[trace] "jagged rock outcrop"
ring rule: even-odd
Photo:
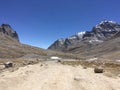
[[[80,42],[81,42],[83,37],[86,32],[80,32],[75,35],[68,37],[70,38],[62,39],[64,38],[56,40],[48,49],[55,50],[60,50],[60,51],[65,49],[69,47],[68,46],[74,45]]]
[[[2,24],[0,27],[0,34],[8,36],[18,41],[19,41],[19,38],[17,33],[15,33],[17,32],[13,30],[10,25],[6,24]]]
[[[91,31],[81,32],[68,38],[64,39],[59,39],[52,44],[48,49],[54,50],[65,51],[69,49],[71,49],[71,47],[74,48],[79,46],[86,47],[84,48],[88,47],[85,45],[95,45],[101,43],[110,38],[118,32],[120,31],[120,24],[116,23],[117,22],[110,21],[104,20],[106,21],[103,21],[95,26],[93,28]]]
[[[19,42],[19,38],[17,32],[12,29],[10,25],[6,24],[2,24],[0,27],[0,58],[14,58],[23,57],[30,54],[31,56],[31,54],[40,56],[41,54],[42,56],[46,55],[46,53],[44,49],[39,48],[23,44]]]

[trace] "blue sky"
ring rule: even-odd
[[[15,31],[19,34],[20,41],[23,43],[28,44],[39,47],[44,48],[46,48],[56,40],[59,38],[64,38],[72,35],[77,33],[78,32],[82,31],[91,30],[93,26],[94,26],[98,23],[103,20],[111,20],[115,21],[119,23],[120,21],[120,0],[0,0],[0,24],[5,23],[10,24]]]

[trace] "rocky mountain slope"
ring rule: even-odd
[[[69,47],[76,46],[78,46],[82,44],[80,43],[86,42],[90,44],[98,44],[103,42],[109,38],[110,38],[116,33],[119,31],[120,31],[120,24],[117,23],[112,21],[105,21],[107,20],[103,21],[95,26],[91,31],[79,32],[78,34],[71,36],[68,38],[63,39],[59,39],[52,44],[48,49],[57,50],[63,51],[69,49]]]
[[[93,27],[93,29],[91,31],[81,32],[68,38],[63,39],[59,39],[52,44],[48,49],[60,51],[72,53],[76,54],[80,54],[86,56],[100,56],[104,55],[105,57],[107,56],[111,57],[109,56],[115,56],[110,58],[120,57],[120,24],[117,23],[112,21],[102,21],[102,22]]]
[[[102,43],[97,45],[95,45],[91,47],[90,48],[88,52],[86,53],[89,55],[93,55],[99,57],[97,56],[101,56],[103,58],[115,60],[119,60],[120,58],[120,31],[118,32],[112,37],[108,39]],[[79,47],[78,46],[77,50],[81,49]]]
[[[46,54],[45,50],[35,47],[30,46],[28,45],[22,44],[19,42],[19,38],[17,32],[12,29],[10,25],[6,24],[2,24],[0,27],[0,58],[16,58],[21,57],[27,54],[35,54],[42,55],[46,55]]]

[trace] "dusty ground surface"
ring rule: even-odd
[[[26,67],[21,67],[17,70],[13,72],[6,71],[1,73],[0,74],[0,90],[120,90],[120,77],[113,78],[105,76],[102,74],[96,74],[93,72],[93,68],[91,68],[83,69],[83,67],[79,65],[80,66],[75,66],[75,67],[67,65],[63,65],[59,63],[57,63],[50,61],[51,62],[46,62],[32,65],[24,66]]]

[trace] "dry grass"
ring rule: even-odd
[[[93,68],[97,67],[102,66],[105,72],[104,71],[104,75],[108,76],[109,77],[115,77],[119,75],[120,73],[120,63],[115,62],[111,61],[90,61],[92,62],[88,61],[62,61],[64,62],[60,62],[65,65],[70,65],[75,66],[82,65],[84,67],[89,68],[87,67],[92,68]]]
[[[23,67],[27,65],[31,65],[36,64],[44,60],[38,59],[0,59],[0,65],[2,65],[7,62],[12,62],[13,63],[13,67],[7,68],[0,68],[0,72],[7,71],[11,71],[12,72],[16,70],[20,67]]]
[[[25,55],[26,54],[32,53],[40,55],[47,55],[46,51],[43,49],[31,46],[19,43],[19,42],[12,38],[6,35],[1,35],[0,33],[0,58],[17,58]]]

